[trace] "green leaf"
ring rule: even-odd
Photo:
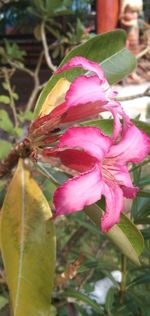
[[[23,135],[24,132],[23,129],[19,127],[15,127],[13,131],[13,134],[17,136],[18,137],[24,136]]]
[[[119,224],[113,226],[106,234],[113,242],[122,252],[122,253],[134,263],[138,265],[140,265],[139,258],[138,258],[142,251],[143,251],[144,245],[144,240],[142,235],[138,229],[136,227],[128,218],[125,214],[121,214],[121,219]],[[100,227],[100,219],[103,213],[105,213],[97,206],[99,205],[94,204],[94,205],[86,207],[85,212],[95,224],[99,227]]]
[[[148,220],[148,219],[147,215],[148,217],[150,214],[150,199],[147,197],[138,197],[134,200],[132,210],[134,217],[135,224],[136,223],[140,223],[141,219],[143,223],[143,219]]]
[[[14,100],[18,100],[19,98],[18,94],[14,92],[11,92],[11,94]]]
[[[5,297],[1,295],[0,296],[0,310],[8,303],[8,299]]]
[[[20,112],[18,115],[18,117],[21,123],[23,123],[27,121],[31,121],[33,118],[33,112],[29,111],[25,111],[27,112]]]
[[[89,306],[92,307],[93,311],[94,311],[100,315],[102,314],[103,316],[103,311],[102,307],[89,297],[86,295],[77,291],[70,289],[67,290],[63,292],[63,296],[77,299],[77,301],[80,301],[85,303]]]
[[[126,42],[126,33],[121,30],[116,30],[114,31],[95,36],[83,44],[75,48],[71,51],[69,53],[62,61],[61,65],[65,64],[66,62],[74,56],[83,56],[101,64],[101,65],[110,84],[112,84],[120,80],[130,73],[134,69],[136,64],[134,56],[125,48]],[[61,77],[65,77],[67,80],[72,81],[76,77],[84,73],[84,71],[80,68],[75,68],[57,75],[54,74],[50,79],[40,95],[36,105],[34,113],[34,117],[38,116],[38,114],[47,96],[56,83]]]
[[[37,166],[38,168],[41,172],[41,173],[51,180],[54,184],[58,185],[62,184],[67,180],[68,180],[69,177],[65,174],[65,172],[56,169],[51,167],[50,166],[48,163],[37,162]]]
[[[111,136],[113,131],[113,120],[111,119],[99,119],[97,120],[87,121],[83,123],[82,123],[79,125],[86,126],[93,126],[98,128],[102,130],[103,132],[104,133],[108,135],[109,136]]]
[[[13,124],[10,119],[6,111],[1,109],[0,112],[0,128],[4,130],[6,132],[11,133],[14,127]]]
[[[114,296],[116,289],[112,287],[113,288],[110,288],[108,292],[106,297],[105,308],[109,316],[110,314],[111,316],[111,310],[113,305],[114,297]]]
[[[146,229],[142,229],[141,232],[145,240],[149,240],[150,238],[150,229],[148,228],[144,228]]]
[[[145,283],[150,283],[150,273],[146,273],[143,275],[138,277],[133,280],[128,284],[127,288],[131,288],[130,287],[139,285]]]
[[[12,147],[11,143],[9,143],[9,142],[4,140],[0,140],[0,159],[4,159],[8,154],[10,151]]]
[[[113,120],[111,119],[99,119],[95,120],[89,121],[82,123],[81,124],[81,125],[86,126],[94,126],[101,129],[103,132],[110,136],[112,135],[113,127]],[[138,128],[142,130],[150,136],[150,126],[149,124],[142,121],[136,120],[132,120],[132,121]]]
[[[137,196],[141,197],[145,197],[150,198],[150,190],[140,190],[137,194]]]
[[[150,224],[150,217],[142,217],[138,218],[134,221],[136,225],[137,224],[142,224],[145,225],[143,224],[148,225]]]
[[[26,169],[22,160],[20,160],[13,178],[9,186],[2,209],[1,226],[0,236],[1,234],[1,240],[2,256],[5,268],[8,285],[12,304],[13,312],[14,316],[35,316],[39,315],[50,316],[50,301],[54,275],[55,255],[55,233],[53,223],[50,219],[52,215],[48,203],[36,182],[32,179],[30,172]]]
[[[5,43],[5,48],[7,57],[11,60],[18,60],[22,61],[24,57],[25,55],[26,57],[26,51],[20,49],[18,45],[15,43],[11,43],[6,39],[4,39]]]
[[[0,103],[7,104],[11,103],[10,102],[10,98],[8,96],[4,95],[0,95]]]

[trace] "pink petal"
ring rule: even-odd
[[[123,205],[124,207],[123,200],[123,193],[120,187],[116,184],[112,182],[107,182],[103,183],[103,188],[102,193],[105,197],[106,203],[106,210],[104,215],[102,216],[101,221],[101,228],[102,232],[106,232],[110,230],[113,225],[119,223],[120,219],[120,214],[123,210]]]
[[[107,168],[107,169],[117,182],[118,184],[121,188],[125,197],[128,198],[134,198],[136,195],[139,189],[138,188],[133,186],[131,178],[127,167],[122,165],[123,164],[117,164],[115,160],[111,159],[110,160],[106,158],[105,160],[105,164],[104,163],[103,166],[105,165],[105,168]]]
[[[58,69],[57,69],[55,73],[58,74],[62,72],[71,69],[69,68],[80,67],[91,72],[92,72],[96,73],[99,78],[103,80],[104,76],[104,73],[100,65],[90,60],[85,58],[85,57],[80,56],[76,56],[76,57],[71,58],[68,62]]]
[[[136,163],[140,162],[147,156],[150,151],[150,139],[143,131],[139,130],[136,126],[132,124],[128,128],[124,134],[120,142],[117,144],[111,147],[109,154],[110,159],[111,158],[115,158],[117,162],[119,162],[123,164],[126,163],[131,162]]]
[[[107,103],[107,99],[103,89],[102,89],[99,78],[96,76],[87,77],[85,76],[80,76],[74,80],[66,94],[65,100],[68,108],[78,105],[86,104],[86,103],[99,101],[100,102],[100,106],[106,103]]]
[[[100,102],[91,103],[91,102],[89,103],[80,105],[80,104],[74,107],[68,108],[68,109],[64,115],[62,117],[60,125],[63,126],[67,124],[67,123],[80,121],[84,121],[88,119],[95,118],[96,118],[99,113],[105,111],[103,107],[98,103]]]
[[[70,179],[62,185],[55,191],[54,198],[54,203],[56,212],[56,216],[68,214],[77,211],[81,210],[86,206],[94,203],[100,199],[101,197],[101,175],[99,166],[96,164],[93,168],[87,172],[81,174],[71,179]]]
[[[60,139],[60,141],[58,147],[60,147],[79,148],[84,150],[92,156],[97,158],[98,160],[102,160],[108,151],[112,143],[112,139],[102,133],[99,128],[93,127],[75,127],[69,129],[64,133]]]
[[[108,98],[113,98],[116,96],[117,92],[113,91],[108,82],[106,79],[106,78],[101,66],[99,64],[92,61],[81,56],[76,56],[78,57],[74,57],[67,62],[66,64],[59,68],[56,72],[56,74],[58,74],[71,68],[78,67],[82,67],[82,68],[91,72],[93,72],[97,75],[100,80],[100,81],[102,84],[102,88]]]
[[[63,150],[58,148],[58,149],[45,148],[42,152],[42,156],[47,157],[59,158],[61,161],[61,163],[71,169],[78,170],[76,171],[84,172],[92,168],[95,164],[97,160],[93,157],[91,156],[87,153],[83,151],[72,149],[65,149]]]
[[[131,186],[133,187],[121,186],[121,188],[123,192],[123,194],[126,198],[133,199],[135,198],[139,190],[139,188],[137,187]]]

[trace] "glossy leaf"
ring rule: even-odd
[[[85,125],[98,127],[99,128],[105,133],[110,136],[112,134],[113,128],[113,120],[111,119],[97,119],[99,120],[86,121],[88,122],[81,123],[81,125]],[[142,130],[150,136],[150,125],[147,123],[142,121],[136,120],[132,120],[132,121],[138,128]]]
[[[86,42],[73,49],[62,61],[61,65],[65,64],[68,60],[74,56],[83,56],[101,64],[107,78],[110,84],[112,84],[120,80],[130,73],[134,69],[136,64],[134,56],[125,48],[126,38],[126,33],[121,30],[116,30],[114,31],[95,36]],[[84,73],[84,71],[80,68],[75,68],[57,75],[54,74],[50,79],[40,95],[35,108],[34,117],[38,116],[41,108],[47,96],[56,83],[61,77],[65,77],[67,80],[72,81],[76,77]]]
[[[63,296],[67,297],[74,298],[78,301],[84,302],[85,303],[93,309],[93,311],[94,311],[100,315],[102,314],[103,316],[103,312],[102,307],[89,297],[86,295],[77,291],[71,289],[67,289],[69,290],[64,291]]]
[[[1,227],[1,241],[2,255],[12,304],[13,314],[15,316],[35,316],[39,315],[48,316],[50,315],[50,300],[53,283],[55,259],[55,234],[53,224],[50,219],[52,215],[49,206],[38,185],[31,176],[30,172],[26,169],[22,160],[20,160],[13,178],[8,188],[8,189],[2,210]]]
[[[111,287],[108,292],[106,297],[105,308],[109,316],[110,314],[111,316],[111,310],[113,305],[114,297],[116,289],[112,287]]]
[[[150,198],[150,190],[140,190],[137,195],[140,197],[145,197]]]
[[[80,124],[83,126],[93,126],[98,128],[102,130],[103,132],[104,133],[108,135],[109,136],[111,136],[113,131],[113,120],[111,119],[99,119],[95,120],[87,121],[83,123]]]
[[[150,273],[149,272],[145,273],[145,274],[138,277],[133,280],[128,284],[127,288],[128,288],[139,285],[145,283],[149,283],[150,281]]]
[[[113,226],[106,234],[121,251],[126,256],[133,262],[138,265],[140,265],[139,258],[138,258],[142,251],[144,247],[144,240],[142,235],[135,225],[130,221],[126,215],[122,214],[121,219],[119,224]],[[95,224],[99,227],[100,227],[100,219],[103,213],[103,212],[98,205],[94,204],[94,205],[86,207],[85,210],[86,213]]]

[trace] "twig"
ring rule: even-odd
[[[85,227],[81,226],[80,225],[79,229],[78,229],[74,232],[70,238],[67,243],[62,250],[62,261],[64,261],[65,260],[66,262],[66,258],[67,256],[70,251],[70,249],[71,249],[75,248],[75,244],[77,243],[80,238],[81,240],[81,238],[87,230]]]
[[[7,90],[9,94],[10,100],[10,107],[11,107],[14,118],[15,125],[16,127],[18,126],[18,122],[16,108],[13,96],[13,92],[11,87],[10,80],[7,69],[4,66],[3,71],[4,75],[7,86]]]
[[[136,58],[137,60],[144,56],[144,55],[150,51],[150,45],[148,46],[136,56]]]
[[[45,23],[44,20],[41,24],[41,35],[44,51],[45,57],[48,67],[53,71],[57,70],[56,69],[56,68],[53,64],[49,54],[49,50],[47,41],[46,37],[45,28]]]
[[[125,97],[127,96],[123,97],[117,97],[116,99],[117,101],[121,101],[121,102],[135,99],[147,96],[148,97],[150,97],[150,87],[149,87],[142,93],[141,93],[129,96]]]
[[[42,86],[40,84],[39,73],[42,62],[43,57],[44,53],[45,52],[41,52],[41,53],[38,60],[35,70],[33,73],[34,87],[30,96],[28,102],[26,106],[26,111],[30,111],[33,105],[35,100],[36,100],[37,95],[40,90]]]
[[[70,280],[74,279],[77,275],[78,269],[80,268],[81,264],[85,259],[85,257],[83,253],[80,253],[79,257],[72,262],[66,267],[65,271],[60,274],[58,274],[56,275],[55,284],[57,286],[62,286],[66,285],[66,283]]]
[[[80,291],[83,287],[92,276],[95,270],[93,267],[84,278],[82,282],[81,281],[79,289]],[[98,258],[100,254],[102,255],[105,248],[109,241],[108,239],[107,239],[103,241],[100,247],[96,252],[95,256],[96,260]]]
[[[121,261],[121,266],[122,278],[120,286],[120,304],[123,304],[124,300],[124,298],[126,287],[126,282],[127,266],[127,261],[126,257],[122,254]]]
[[[21,64],[20,64],[16,62],[12,62],[11,60],[7,59],[8,64],[13,67],[27,74],[33,79],[34,83],[34,87],[27,103],[26,107],[26,111],[30,111],[33,105],[39,91],[43,88],[44,84],[40,84],[39,75],[39,73],[42,61],[44,54],[44,50],[40,55],[36,66],[35,71],[33,71],[25,67],[22,67]]]
[[[19,63],[15,62],[12,61],[7,58],[7,62],[11,67],[15,67],[14,68],[24,72],[29,75],[29,76],[34,77],[34,72],[31,70],[27,68],[23,65]]]

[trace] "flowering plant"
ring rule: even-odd
[[[125,210],[125,198],[133,200],[141,189],[129,173],[132,164],[138,164],[143,162],[150,152],[150,139],[147,133],[138,127],[136,122],[132,122],[123,109],[111,84],[120,79],[134,68],[134,57],[124,48],[125,42],[124,34],[121,30],[96,37],[72,51],[57,70],[47,84],[37,102],[34,114],[34,119],[30,124],[28,134],[25,138],[10,154],[1,167],[1,175],[5,175],[10,166],[14,166],[19,159],[18,166],[9,185],[2,209],[1,226],[1,246],[14,315],[50,315],[50,301],[49,296],[52,291],[54,277],[55,259],[55,242],[56,236],[54,226],[58,222],[65,219],[59,215],[78,214],[78,210],[87,215],[98,227],[99,232],[105,233],[119,248],[123,254],[123,259],[127,257],[136,264],[140,264],[139,257],[143,249],[143,239],[140,232],[127,216],[122,214]],[[52,206],[53,214],[47,201],[32,173],[34,166],[55,184]],[[74,278],[83,259],[80,258],[66,273],[56,278],[55,285],[62,285],[64,281]],[[102,127],[101,122],[107,122],[112,131],[109,135]],[[103,112],[108,112],[112,117],[108,120],[102,120]],[[121,290],[124,291],[124,277],[122,275]],[[113,36],[116,48],[108,40]],[[120,58],[122,62],[120,70],[117,63]],[[96,51],[96,47],[103,48],[101,53]],[[64,176],[63,181],[57,178],[60,174]],[[10,266],[10,258],[12,262],[13,272]],[[14,212],[10,211],[14,204]],[[120,299],[124,296],[121,291]]]

